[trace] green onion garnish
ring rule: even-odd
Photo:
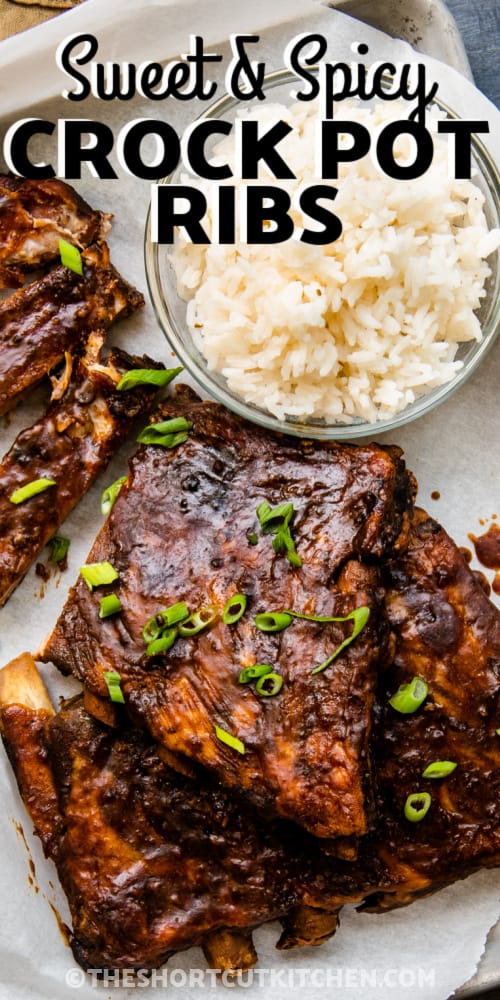
[[[413,793],[407,796],[404,808],[404,814],[407,820],[411,822],[419,822],[426,816],[431,804],[431,797],[429,793]]]
[[[245,747],[242,741],[218,726],[219,725],[215,725],[215,732],[217,739],[243,755],[246,751]]]
[[[181,636],[188,637],[198,634],[212,624],[219,614],[219,609],[212,605],[208,605],[199,609],[198,611],[192,614],[184,621],[179,626],[179,633]]]
[[[153,656],[166,651],[172,647],[177,637],[178,633],[177,626],[163,630],[159,637],[148,644],[146,650],[147,656]]]
[[[258,694],[265,697],[271,697],[279,693],[283,685],[283,677],[275,672],[271,672],[259,678],[255,686],[255,689]]]
[[[258,507],[256,511],[263,534],[274,534],[272,545],[274,550],[277,554],[286,552],[288,561],[297,568],[303,564],[296,551],[294,541],[291,535],[290,523],[294,513],[293,502],[288,502],[280,504],[273,508],[264,500]]]
[[[55,535],[50,541],[49,544],[51,548],[50,561],[54,563],[62,562],[66,557],[70,544],[70,539],[62,536]]]
[[[168,448],[173,448],[187,440],[189,431],[193,426],[183,416],[154,424],[148,425],[138,436],[137,440],[139,443],[156,445]]]
[[[264,534],[272,534],[278,530],[278,528],[289,524],[294,512],[293,503],[287,502],[277,505],[273,509],[267,501],[263,501],[257,508],[256,512],[258,517],[261,528]]]
[[[91,591],[95,587],[111,583],[119,578],[119,574],[109,562],[104,561],[96,563],[90,563],[80,567],[80,572],[87,585]]]
[[[312,675],[317,674],[325,670],[340,654],[347,646],[349,646],[360,633],[367,623],[370,616],[370,609],[366,606],[362,606],[355,609],[346,616],[336,620],[341,621],[346,621],[353,620],[354,624],[353,630],[350,636],[346,638],[328,658],[312,670]]]
[[[247,603],[247,597],[243,594],[237,593],[227,601],[227,602],[222,613],[222,619],[223,623],[228,625],[236,623],[243,615],[246,609]]]
[[[247,536],[248,544],[254,546],[258,544],[258,537],[256,533],[252,532]]]
[[[393,696],[389,700],[389,704],[397,711],[402,714],[410,714],[416,711],[426,699],[428,692],[428,687],[424,680],[416,675],[409,683],[401,685]]]
[[[83,275],[83,264],[81,254],[77,247],[72,245],[63,239],[59,239],[59,251],[62,264],[66,267],[79,275]]]
[[[123,391],[132,389],[139,385],[154,385],[160,387],[165,387],[179,374],[183,371],[183,366],[171,369],[132,369],[124,374],[116,386],[117,390]]]
[[[125,475],[119,478],[104,490],[101,496],[101,513],[105,516],[109,514],[112,509],[120,491],[127,478]]]
[[[175,417],[164,421],[149,425],[145,430],[151,430],[156,433],[167,434],[174,433],[185,430],[187,431],[192,428],[192,424],[183,417]]]
[[[162,435],[154,433],[146,428],[136,440],[140,443],[147,444],[172,449],[184,443],[188,438],[188,432],[186,431]]]
[[[122,704],[125,704],[125,700],[121,688],[121,676],[117,672],[111,671],[103,672],[103,677],[107,686],[111,701]]]
[[[99,618],[104,619],[121,611],[122,606],[120,601],[116,594],[110,594],[100,599],[100,603]]]
[[[295,544],[288,528],[286,530],[280,528],[273,539],[272,544],[273,550],[278,554],[286,552],[288,561],[293,565],[299,568],[302,566],[302,561],[295,549]]]
[[[189,610],[186,602],[182,601],[170,606],[165,610],[159,613],[166,626],[170,627],[183,621],[189,617]]]
[[[446,777],[456,769],[457,763],[449,761],[435,761],[428,765],[422,773],[423,778],[439,779]]]
[[[292,616],[285,612],[269,612],[267,613],[262,613],[255,616],[254,621],[257,628],[264,632],[278,632],[287,628],[292,623]]]
[[[186,603],[183,601],[170,606],[166,609],[159,612],[148,620],[142,631],[142,635],[145,643],[149,643],[158,638],[166,628],[169,628],[189,618],[189,610]]]
[[[9,498],[12,503],[19,504],[24,502],[32,497],[45,491],[52,486],[56,485],[56,481],[43,477],[32,481],[14,491]]]
[[[159,638],[166,625],[161,618],[161,613],[150,618],[142,630],[142,636],[146,645]]]
[[[496,729],[496,735],[500,736],[500,728],[498,729]]]
[[[274,668],[269,664],[255,664],[245,668],[240,672],[238,680],[240,684],[245,684],[253,680],[263,677],[272,673]]]

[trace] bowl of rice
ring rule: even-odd
[[[500,180],[498,170],[483,142],[472,136],[472,180],[454,179],[448,167],[448,137],[434,134],[433,162],[423,176],[412,181],[392,179],[380,170],[371,155],[340,165],[338,181],[321,181],[314,173],[314,130],[319,111],[313,102],[295,102],[289,97],[297,78],[283,70],[267,78],[266,101],[243,104],[226,95],[203,115],[233,122],[239,116],[269,123],[282,119],[294,127],[278,148],[297,179],[276,181],[292,198],[299,185],[328,182],[339,189],[332,209],[342,222],[341,237],[326,245],[310,245],[294,239],[268,245],[228,244],[192,244],[180,230],[172,247],[151,242],[151,217],[146,224],[145,255],[149,291],[160,324],[172,349],[201,390],[248,419],[274,430],[320,439],[350,439],[395,428],[426,413],[448,398],[481,363],[500,329]],[[371,132],[394,119],[408,117],[407,103],[342,101],[342,119],[363,123]],[[235,164],[234,128],[229,135],[216,139],[211,150],[212,162]],[[209,196],[211,182],[192,178],[183,167],[158,183],[195,183]],[[412,140],[403,135],[395,148],[397,157],[412,159]],[[457,116],[436,100],[428,113],[436,118]],[[239,197],[247,181],[229,178]],[[296,208],[290,211],[296,225],[306,225]],[[209,211],[202,224],[209,234],[212,220]],[[264,173],[257,183],[272,183],[272,175]]]

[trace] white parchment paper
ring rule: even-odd
[[[233,32],[261,31],[258,55],[271,69],[281,67],[285,42],[301,31],[320,31],[329,38],[328,60],[351,59],[350,42],[366,41],[372,58],[424,61],[440,85],[439,96],[466,118],[488,118],[491,130],[485,141],[500,163],[499,115],[495,108],[455,71],[336,11],[322,9],[312,0],[196,0],[158,0],[144,4],[136,0],[90,0],[85,5],[22,36],[0,43],[0,91],[5,124],[21,117],[37,99],[36,114],[51,120],[76,114],[59,95],[65,83],[52,58],[62,38],[79,30],[97,33],[103,57],[132,60],[171,58],[189,49],[188,31],[203,35],[208,46],[229,58],[229,46],[220,43]],[[337,936],[322,948],[281,954],[274,949],[279,930],[274,925],[256,931],[259,970],[244,981],[245,997],[284,1000],[289,996],[334,997],[338,1000],[402,1000],[406,997],[444,1000],[473,974],[484,947],[487,932],[500,913],[500,871],[482,872],[406,909],[381,916],[361,915],[346,907]],[[127,990],[113,980],[98,988],[80,972],[63,940],[50,905],[68,922],[67,908],[53,866],[45,861],[18,796],[10,769],[2,754],[0,773],[1,816],[0,821],[0,884],[3,907],[0,935],[0,1000],[58,1000],[137,996],[138,988]],[[435,412],[390,435],[375,436],[401,445],[420,484],[419,502],[443,523],[459,544],[470,545],[468,533],[480,534],[499,512],[500,433],[499,428],[500,341],[480,369],[457,394]],[[99,498],[102,488],[126,470],[126,447],[66,522],[63,532],[71,538],[69,569],[44,585],[32,570],[0,614],[0,664],[26,649],[35,650],[53,624],[100,525]],[[87,175],[76,187],[94,205],[116,214],[110,241],[112,259],[126,277],[146,292],[142,247],[150,185],[120,174],[118,181],[97,181]],[[177,999],[204,993],[221,994],[226,987],[207,975],[202,953],[196,949],[174,957],[151,987]],[[131,118],[165,116],[179,130],[198,113],[198,107],[168,101],[163,108],[140,99],[107,105],[90,98],[77,114],[111,123],[115,132]],[[132,351],[146,350],[169,363],[170,355],[149,304],[141,315],[124,322],[113,337]],[[45,402],[44,390],[38,390],[0,429],[0,448],[3,455],[19,431],[39,416]],[[72,686],[49,667],[41,668],[54,696]],[[430,498],[438,490],[440,500]]]

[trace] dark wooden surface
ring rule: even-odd
[[[499,107],[500,101],[500,0],[445,0],[453,16],[461,33],[473,73],[475,84]]]

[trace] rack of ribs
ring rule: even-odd
[[[393,635],[394,653],[391,668],[381,673],[375,703],[370,753],[376,791],[374,825],[360,845],[357,859],[350,865],[338,863],[334,881],[328,872],[319,893],[315,884],[307,900],[310,906],[362,902],[361,909],[376,913],[407,904],[480,869],[500,864],[500,740],[498,735],[500,679],[500,612],[490,601],[455,544],[442,527],[422,510],[416,510],[408,548],[385,566],[386,612]],[[406,715],[397,712],[388,701],[401,685],[409,682],[418,676],[428,685],[428,695],[419,709]],[[407,796],[423,793],[431,796],[430,808],[422,820],[413,823],[404,816]],[[455,770],[441,778],[423,778],[423,771],[431,764],[444,761],[457,764]]]
[[[391,670],[382,675],[376,706],[372,752],[383,819],[377,831],[377,852],[384,866],[384,877],[369,904],[371,908],[385,909],[406,903],[485,866],[500,864],[500,739],[498,733],[500,714],[500,612],[490,601],[456,545],[439,524],[421,510],[416,510],[408,552],[387,564],[386,605],[389,623],[397,642]],[[428,684],[429,694],[421,709],[405,717],[394,710],[387,700],[401,684],[410,681],[418,675]],[[407,794],[430,792],[431,804],[426,817],[416,824],[404,819],[404,807]],[[457,768],[444,779],[424,779],[421,772],[434,761],[456,762]]]
[[[337,911],[347,902],[378,912],[413,901],[500,859],[498,808],[500,781],[499,705],[500,617],[448,534],[422,510],[415,511],[411,528],[404,527],[413,480],[390,490],[378,476],[379,527],[352,519],[352,503],[382,457],[378,447],[314,446],[265,437],[229,416],[226,437],[219,421],[220,407],[201,403],[183,389],[175,402],[161,405],[158,417],[185,412],[194,426],[188,441],[168,453],[154,445],[141,449],[91,556],[110,559],[121,574],[116,586],[125,611],[114,621],[98,621],[94,595],[77,584],[45,649],[65,673],[71,670],[88,684],[84,698],[106,696],[100,681],[103,668],[120,670],[125,701],[109,726],[90,716],[78,699],[55,716],[29,656],[0,672],[0,705],[3,733],[23,797],[47,853],[54,859],[71,905],[74,955],[85,968],[155,968],[177,949],[201,943],[212,968],[246,968],[256,959],[249,932],[257,923],[279,917],[284,928],[278,947],[321,942],[334,933]],[[319,566],[332,565],[331,603],[371,600],[370,639],[364,631],[343,655],[353,671],[353,684],[343,703],[334,670],[320,692],[325,712],[335,703],[348,741],[353,725],[370,734],[363,763],[373,782],[373,803],[365,786],[366,832],[358,837],[357,856],[337,857],[305,828],[304,814],[296,813],[300,825],[278,817],[276,802],[259,794],[273,763],[288,776],[302,749],[305,702],[309,735],[321,747],[322,715],[313,716],[304,678],[296,701],[273,698],[274,713],[260,716],[255,731],[265,752],[251,765],[258,778],[258,795],[245,780],[245,753],[240,760],[241,783],[237,785],[231,756],[208,757],[205,720],[216,709],[208,697],[214,685],[224,711],[240,709],[235,695],[228,703],[229,669],[257,638],[248,627],[224,640],[221,624],[201,654],[193,645],[153,662],[145,662],[139,637],[154,595],[159,606],[207,585],[200,577],[212,551],[219,551],[209,596],[221,604],[237,585],[252,597],[262,594],[264,576],[282,597],[286,570],[261,543],[244,547],[234,560],[238,536],[256,528],[246,506],[254,506],[263,482],[274,503],[287,491],[297,506],[294,534],[303,567],[293,567],[293,596],[303,596],[294,577],[306,567],[310,597],[326,602]],[[408,714],[400,714],[389,702],[398,688],[416,676],[427,685],[427,697]],[[374,643],[379,653],[377,678],[368,687],[369,718],[359,714],[359,664],[362,656],[374,670]],[[297,661],[324,656],[324,636],[296,631]],[[324,782],[324,752],[331,772],[338,766],[333,745],[307,761],[310,786]],[[431,796],[428,812],[415,823],[404,814],[410,794]],[[440,778],[425,778],[422,771],[439,760],[457,764],[454,771]],[[193,662],[191,701],[174,681]],[[199,723],[205,755],[183,734]],[[204,503],[214,512],[212,542],[204,532]],[[285,659],[279,644],[272,650],[289,685]],[[269,748],[273,726],[280,755],[273,759]],[[173,717],[177,725],[172,742],[163,726]],[[316,818],[315,798],[304,793],[306,806]],[[393,520],[381,544],[382,523],[391,515]],[[176,591],[164,590],[175,567]],[[227,519],[235,494],[238,518]],[[245,553],[261,548],[250,568]],[[322,808],[327,823],[330,801],[325,794]],[[307,506],[315,494],[315,521]],[[337,783],[337,798],[341,802],[346,787]],[[315,491],[298,495],[313,480]],[[389,515],[397,492],[400,506]],[[405,473],[399,465],[392,484]]]
[[[24,394],[54,368],[64,357],[65,353],[82,345],[90,333],[108,329],[115,321],[128,315],[145,303],[142,295],[124,280],[110,263],[108,247],[105,243],[94,244],[82,252],[83,277],[62,265],[56,266],[46,275],[28,286],[15,292],[0,305],[0,415],[15,405]]]
[[[414,483],[396,449],[318,444],[267,434],[184,389],[158,409],[155,421],[183,415],[192,426],[187,441],[172,450],[146,444],[132,460],[128,479],[89,556],[89,562],[109,561],[120,575],[115,587],[123,612],[103,623],[98,617],[99,601],[80,578],[40,656],[79,678],[97,696],[108,697],[103,672],[117,671],[131,715],[146,725],[158,743],[202,765],[266,815],[284,816],[330,842],[330,849],[352,857],[358,838],[367,832],[371,809],[367,747],[377,671],[387,652],[387,629],[380,605],[377,559],[405,544]],[[142,631],[148,620],[176,602],[185,601],[192,612],[211,604],[221,611],[235,592],[247,595],[247,611],[235,625],[226,625],[219,614],[209,627],[192,638],[179,636],[169,652],[148,657]],[[350,622],[318,623],[297,619],[284,632],[260,632],[253,619],[257,614],[289,609],[319,616],[344,617],[361,606],[373,612],[359,637],[323,672],[312,676],[312,670],[341,644],[352,629]],[[302,565],[296,567],[272,547],[270,535],[260,533],[255,509],[265,500],[272,505],[294,502],[293,534]],[[252,685],[239,684],[239,671],[253,664],[270,664],[284,681],[277,697],[261,697]],[[239,751],[221,740],[217,728],[239,740]]]
[[[289,915],[289,923],[297,923],[291,909],[299,909],[303,884],[315,876],[304,851],[293,843],[294,829],[289,823],[261,824],[252,813],[236,804],[231,795],[208,777],[187,776],[172,768],[149,736],[126,723],[117,730],[102,724],[85,711],[80,698],[72,700],[56,716],[31,656],[23,654],[0,672],[0,717],[2,733],[23,797],[47,855],[54,860],[70,906],[73,928],[70,942],[76,958],[85,969],[152,969],[161,965],[173,952],[201,944],[212,968],[234,970],[251,967],[256,959],[250,930],[262,922]],[[305,930],[304,943],[317,944],[335,929],[336,915],[317,910]]]
[[[63,239],[81,249],[105,238],[109,231],[111,216],[91,208],[70,185],[58,179],[36,180],[0,175],[0,288],[20,287],[29,273],[59,258],[59,239]]]
[[[67,357],[65,371],[56,387],[56,398],[50,403],[46,413],[29,428],[20,432],[10,450],[0,463],[0,522],[3,528],[0,543],[0,606],[4,604],[44,547],[76,504],[90,487],[128,433],[134,420],[149,409],[156,391],[154,387],[142,386],[125,392],[116,389],[120,376],[133,367],[159,368],[164,367],[148,358],[136,358],[116,349],[110,350],[105,360],[101,357],[104,334],[95,334],[88,338],[85,353],[79,358]],[[21,503],[12,503],[11,498],[16,489],[41,478],[53,480],[55,485]]]
[[[278,948],[321,943],[334,933],[338,910],[347,902],[378,913],[413,901],[500,859],[498,800],[500,789],[500,753],[497,736],[500,617],[444,529],[418,510],[407,550],[387,562],[385,610],[393,630],[393,661],[378,683],[370,751],[376,794],[372,828],[360,841],[358,859],[347,861],[323,853],[318,840],[291,822],[264,818],[218,783],[211,774],[159,747],[144,730],[133,727],[124,707],[114,726],[107,726],[86,713],[80,698],[69,703],[55,716],[31,657],[24,655],[0,672],[0,717],[4,738],[22,794],[48,855],[55,860],[73,919],[72,948],[83,968],[155,968],[177,950],[201,943],[211,967],[234,970],[249,967],[256,960],[250,929],[265,920],[280,918],[284,928]],[[418,674],[428,685],[428,697],[416,712],[400,716],[388,702],[398,685]],[[430,789],[430,810],[418,824],[404,818],[406,796]],[[424,781],[422,771],[436,759],[456,762],[456,771],[441,779]],[[343,569],[354,585],[360,571],[358,562]]]

